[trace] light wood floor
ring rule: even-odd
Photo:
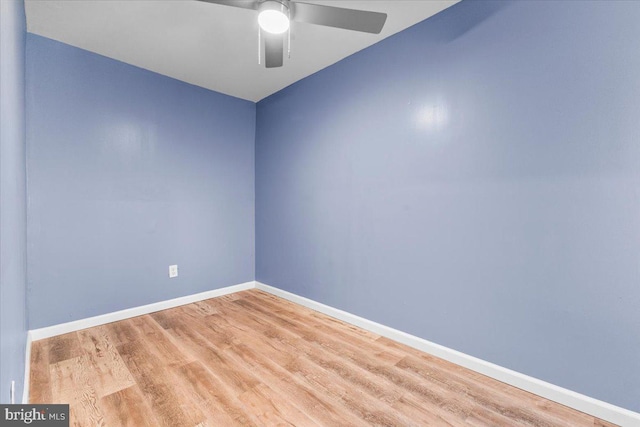
[[[270,425],[383,426],[612,426],[605,422],[334,319],[257,290],[250,290],[35,342],[32,347],[30,393],[30,403],[70,403],[72,426],[266,426]]]

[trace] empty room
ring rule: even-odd
[[[542,426],[640,427],[640,1],[326,0],[0,0],[0,426]]]

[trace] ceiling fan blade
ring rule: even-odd
[[[265,64],[266,68],[271,68],[280,67],[283,65],[284,45],[284,34],[267,34],[264,36],[265,42]]]
[[[217,4],[247,9],[255,10],[258,4],[256,0],[196,0],[198,1],[215,4]]]
[[[388,14],[383,13],[350,9],[305,3],[293,2],[293,20],[301,22],[363,32],[379,34],[384,26]]]

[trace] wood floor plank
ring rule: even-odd
[[[185,326],[178,326],[172,330],[178,336],[184,347],[200,360],[207,366],[213,366],[215,375],[237,396],[258,385],[262,381],[249,371],[239,368],[234,361],[228,357],[224,350],[229,348],[228,336],[224,333],[217,337],[214,331],[209,331],[201,325],[193,325],[193,327]]]
[[[112,342],[108,332],[106,328],[99,326],[97,327],[83,330],[78,332],[80,343],[86,355],[90,364],[90,375],[92,379],[92,384],[97,393],[98,398],[108,395],[135,385],[135,381]]]
[[[51,364],[78,357],[82,355],[82,350],[76,332],[70,333],[53,337],[48,340],[48,359]]]
[[[125,427],[155,427],[161,424],[161,421],[156,418],[154,413],[144,397],[142,392],[137,385],[135,385],[105,396],[100,399],[100,404],[103,408],[106,425],[110,426]]]
[[[453,427],[463,426],[465,423],[460,419],[451,418],[427,405],[422,401],[410,395],[406,394],[392,403],[392,407],[401,412],[412,419],[417,420],[422,425],[432,426]]]
[[[299,357],[286,366],[289,372],[293,373],[303,378],[316,389],[334,397],[341,406],[373,426],[401,425],[406,426],[419,426],[417,419],[410,419],[401,412],[396,410],[386,402],[377,399],[365,390],[351,387],[351,383],[335,373],[326,371],[320,376],[321,369],[306,357]]]
[[[280,380],[287,377],[287,372],[269,360],[256,355],[242,343],[234,344],[241,349],[239,353],[232,349],[234,343],[230,339],[228,334],[220,329],[215,330],[203,323],[190,328],[177,326],[174,331],[183,337],[183,342],[203,359],[207,361],[209,366],[216,365],[215,374],[232,393],[238,396],[249,396],[247,392],[253,390],[260,385],[262,381],[267,382],[279,392],[277,396],[296,396],[300,414],[304,409],[311,417],[318,417],[323,425],[339,425],[345,420],[349,420],[349,414],[336,412],[329,403],[315,395],[314,391],[308,387],[302,387],[294,382]],[[280,408],[290,405],[280,397]],[[258,425],[262,425],[263,420],[255,420]]]
[[[175,319],[181,315],[181,308],[173,308],[171,309],[165,310],[153,313],[150,314],[150,317],[156,322],[164,329],[170,329],[173,327]]]
[[[144,396],[161,425],[169,427],[187,426],[191,427],[202,422],[205,418],[198,408],[192,406],[186,411],[182,403],[181,394],[166,379],[167,364],[158,355],[154,348],[154,344],[149,340],[141,340],[119,345],[118,350]]]
[[[244,337],[241,341],[252,348],[259,348],[260,355],[267,355],[269,359],[277,363],[288,372],[304,378],[311,387],[321,389],[325,393],[332,395],[351,411],[366,419],[372,424],[411,425],[411,420],[407,419],[400,414],[396,414],[387,403],[399,399],[399,393],[391,391],[376,384],[375,378],[365,371],[355,372],[359,370],[357,366],[345,366],[344,361],[338,358],[325,355],[310,343],[306,343],[298,338],[285,338],[286,330],[267,329],[271,327],[263,325],[255,320],[246,330],[236,330]],[[272,339],[268,347],[252,341],[252,334],[254,330],[276,339]],[[219,323],[225,322],[226,317],[223,311],[217,321]],[[352,399],[352,392],[358,393],[358,399]],[[388,411],[382,414],[385,407]],[[235,324],[228,327],[233,329]]]
[[[261,357],[254,353],[249,347],[239,344],[236,355],[244,361],[243,369],[251,369],[255,372],[282,398],[289,399],[295,396],[293,403],[316,423],[320,425],[331,426],[349,425],[354,426],[367,425],[365,421],[357,417],[343,406],[337,404],[336,400],[306,382],[297,375],[292,375],[284,368],[270,359]]]
[[[113,343],[116,347],[120,345],[136,341],[143,338],[144,336],[129,319],[111,323],[104,325],[110,335]]]
[[[230,392],[229,388],[217,377],[213,374],[200,362],[196,361],[178,368],[179,374],[179,380],[184,388],[190,390],[190,400],[198,404],[202,409],[211,425],[238,426],[257,426],[255,418],[247,414],[244,406],[234,393]]]
[[[51,384],[49,365],[49,357],[48,340],[34,341],[31,347],[31,358],[30,363],[31,367],[30,374],[30,390],[29,403],[47,403],[53,401],[50,384]]]
[[[256,417],[260,425],[265,426],[312,426],[319,425],[300,410],[281,397],[265,384],[262,383],[240,395],[239,398],[245,405],[249,412]]]
[[[303,379],[294,376],[283,366],[297,357],[295,353],[285,351],[272,353],[268,348],[274,348],[275,343],[268,344],[254,336],[240,333],[241,329],[227,325],[223,328],[211,329],[212,325],[226,324],[226,320],[220,316],[207,316],[208,321],[198,325],[200,333],[206,336],[214,346],[221,348],[220,342],[224,343],[224,357],[229,359],[236,366],[236,370],[252,372],[255,376],[279,391],[281,396],[299,396],[296,400],[301,410],[305,411],[321,425],[339,425],[346,422],[356,425],[362,421],[345,410],[333,407],[335,402],[323,393],[318,393],[311,384],[306,384]],[[226,333],[218,336],[220,330],[235,330],[241,339],[232,343],[227,343]],[[291,377],[292,381],[282,381],[281,378]],[[248,327],[245,332],[250,331]],[[249,320],[244,318],[244,322]]]
[[[72,426],[168,426],[175,427],[293,425],[298,426],[473,426],[550,427],[570,426],[609,427],[613,425],[417,350],[258,290],[248,290],[35,342],[31,354],[30,401],[44,403],[70,403]]]
[[[83,354],[82,356],[66,359],[56,363],[50,364],[51,390],[53,403],[61,403],[70,405],[70,424],[73,426],[90,425],[95,426],[106,426],[102,410],[98,403],[98,399],[94,388],[91,383],[91,377],[89,357]]]

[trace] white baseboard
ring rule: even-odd
[[[25,354],[25,369],[23,389],[22,404],[27,404],[29,398],[30,376],[30,366],[31,352],[32,336],[31,331],[27,331],[27,336]]]
[[[251,281],[240,284],[186,296],[123,310],[65,323],[42,328],[29,331],[32,341],[35,341],[80,330],[122,320],[188,304],[245,290],[255,288],[255,282]]]
[[[640,426],[640,414],[572,391],[494,364],[383,325],[315,301],[259,282],[255,282],[256,288],[351,324],[399,342],[503,382],[545,398],[610,422],[626,427]]]

